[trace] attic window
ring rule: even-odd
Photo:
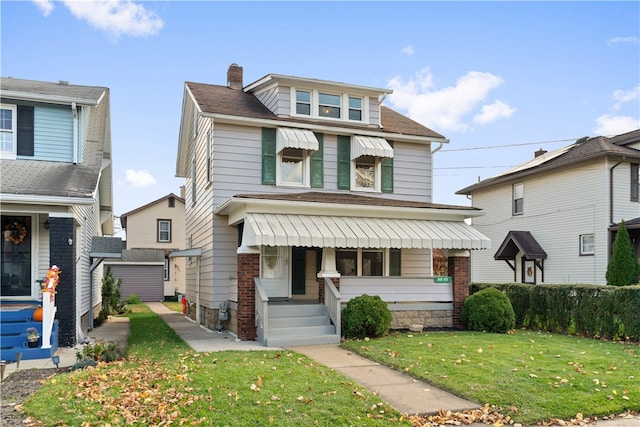
[[[339,118],[341,117],[340,99],[339,95],[328,94],[324,93],[319,93],[318,115],[322,117]]]
[[[295,115],[361,122],[368,119],[368,113],[365,107],[368,103],[368,97],[354,96],[347,93],[329,93],[316,90],[299,89],[291,88],[291,107],[292,115]]]
[[[296,93],[296,114],[305,115],[311,115],[311,93],[308,91],[301,91],[299,89]]]

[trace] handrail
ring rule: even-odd
[[[330,318],[334,324],[336,329],[336,334],[341,338],[341,295],[330,278],[324,277],[324,303]]]
[[[268,340],[268,304],[269,298],[263,286],[260,278],[254,278],[255,290],[255,323],[258,343],[260,341],[264,346]]]

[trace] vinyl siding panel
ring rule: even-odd
[[[421,277],[432,276],[432,269],[431,265],[432,261],[431,250],[427,249],[402,249],[401,256],[401,277]]]
[[[45,106],[36,106],[34,112],[34,153],[33,160],[42,160],[71,162],[73,159],[73,119],[71,110],[69,108]]]
[[[630,197],[631,193],[631,167],[629,162],[625,162],[620,164],[613,169],[613,222],[618,223],[622,220],[627,220],[640,217],[640,203],[631,201]],[[609,169],[617,163],[609,162],[607,169]]]
[[[607,260],[607,216],[604,208],[607,191],[606,178],[607,170],[602,162],[594,162],[575,167],[502,185],[497,188],[474,192],[472,198],[473,206],[482,208],[487,215],[474,219],[473,226],[486,235],[492,240],[493,249],[489,251],[474,251],[472,255],[472,281],[477,282],[510,282],[514,280],[513,272],[504,261],[495,261],[493,256],[510,230],[529,230],[548,255],[544,263],[545,283],[604,283]],[[517,182],[524,182],[524,214],[516,216],[511,216],[511,185]],[[597,253],[593,256],[579,256],[579,238],[580,234],[594,234]],[[517,282],[521,279],[519,264],[517,270]],[[538,271],[538,283],[542,282]]]

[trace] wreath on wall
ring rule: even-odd
[[[7,224],[3,233],[5,241],[10,242],[14,244],[20,244],[24,242],[27,236],[27,230],[24,226],[19,223],[14,221],[14,222]]]

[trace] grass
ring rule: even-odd
[[[356,353],[407,373],[463,397],[479,403],[499,406],[516,421],[526,424],[555,418],[568,420],[580,413],[586,416],[602,416],[640,409],[639,365],[640,359],[640,345],[626,344],[528,331],[517,331],[513,334],[493,334],[473,332],[392,333],[384,338],[361,341],[347,341],[342,346]]]
[[[269,351],[196,353],[160,318],[145,305],[134,305],[130,318],[130,331],[128,360],[100,365],[95,369],[87,369],[53,377],[23,405],[26,412],[46,425],[88,426],[93,425],[129,425],[140,426],[159,425],[254,426],[271,424],[281,426],[320,425],[325,426],[368,425],[374,426],[399,425],[410,426],[409,422],[401,419],[401,415],[370,392],[330,369],[298,353],[287,351]]]
[[[182,306],[181,302],[170,301],[166,301],[162,303],[168,308],[173,311],[182,313]]]

